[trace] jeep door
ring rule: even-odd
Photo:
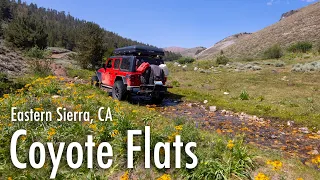
[[[111,76],[113,75],[111,75],[113,71],[113,59],[109,58],[106,63],[105,67],[105,71],[102,75],[102,83],[105,85],[109,86],[113,86],[113,80]]]
[[[112,81],[111,83],[113,84],[111,85],[112,87],[114,83],[117,76],[121,75],[120,70],[120,68],[121,58],[114,58],[113,65],[113,69],[111,73],[110,72],[110,77]]]

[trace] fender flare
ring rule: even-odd
[[[102,76],[101,72],[96,72],[96,76],[98,77],[99,82],[102,82]]]
[[[126,85],[127,85],[127,78],[124,76],[116,76],[115,81],[120,80],[122,80],[123,84]]]

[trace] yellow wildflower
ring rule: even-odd
[[[9,177],[6,179],[11,180],[12,180],[12,177]]]
[[[21,136],[21,140],[24,141],[26,140],[26,136]]]
[[[320,155],[318,155],[311,160],[313,164],[319,165],[317,166],[320,167]]]
[[[51,136],[55,135],[56,133],[56,129],[52,128],[50,128],[48,132],[48,135]]]
[[[139,111],[136,110],[132,110],[132,113],[137,113]]]
[[[112,134],[111,132],[111,137],[114,137],[119,134],[119,131],[117,130],[113,130]]]
[[[9,94],[4,94],[3,96],[4,98],[8,98],[9,96]]]
[[[229,147],[230,151],[234,146],[233,140],[229,140],[227,146],[228,149]]]
[[[175,128],[177,131],[181,131],[183,128],[183,126],[181,125],[177,126],[175,126]]]
[[[297,178],[297,180],[303,180],[303,178],[299,177],[301,178]]]
[[[35,111],[43,111],[43,108],[39,107],[38,108],[34,108]]]
[[[156,179],[159,180],[171,180],[171,179],[170,175],[166,174],[164,174],[160,177]]]
[[[85,96],[85,98],[90,99],[92,99],[95,95],[96,94],[91,94],[93,95]]]
[[[129,178],[129,172],[127,170],[120,178],[120,180],[128,180]]]
[[[274,171],[275,170],[280,170],[281,169],[283,165],[281,161],[277,160],[273,161],[269,160],[266,162],[266,164],[271,165],[272,165]]]
[[[96,130],[97,129],[97,125],[95,124],[90,124],[89,127],[90,128],[93,130]]]
[[[262,173],[258,173],[257,177],[256,175],[254,179],[257,180],[270,180],[270,178],[264,174]]]
[[[147,107],[148,110],[151,111],[155,111],[156,109],[155,108],[151,108]]]

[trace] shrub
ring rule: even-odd
[[[225,65],[229,62],[229,58],[225,57],[227,56],[222,55],[218,57],[217,56],[216,63],[219,65]]]
[[[36,46],[32,48],[27,51],[25,55],[28,57],[32,58],[43,59],[45,56],[45,51],[41,49],[37,46]]]
[[[278,45],[273,45],[273,46],[267,49],[264,53],[264,58],[269,59],[278,59],[282,57],[283,55],[281,47]]]
[[[249,95],[246,90],[243,90],[240,95],[240,99],[243,100],[249,100]]]
[[[177,62],[181,64],[185,64],[192,63],[196,60],[195,59],[190,57],[183,57],[177,60]]]
[[[33,60],[31,64],[31,68],[35,74],[41,77],[44,77],[52,74],[50,64],[51,66],[51,61],[49,60],[40,60],[36,59],[38,60]]]
[[[297,42],[297,43],[290,45],[288,49],[289,52],[300,53],[305,53],[311,50],[313,46],[312,43],[308,42]]]

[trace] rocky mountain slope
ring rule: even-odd
[[[219,53],[226,48],[232,45],[241,39],[250,35],[252,33],[241,33],[233,35],[232,35],[216,43],[216,44],[209,48],[203,51],[196,55],[196,58],[199,59],[204,59],[208,58],[213,55]]]
[[[281,18],[281,21],[278,22],[261,30],[250,35],[242,36],[235,38],[229,37],[218,43],[212,47],[201,53],[196,57],[199,59],[209,59],[214,57],[220,52],[219,50],[223,49],[225,55],[232,58],[258,57],[268,48],[275,44],[279,44],[283,47],[286,47],[295,42],[300,41],[308,41],[316,44],[320,42],[320,2],[317,2],[306,7],[302,8],[297,11],[290,12]]]
[[[6,74],[10,76],[15,76],[25,74],[28,69],[28,65],[19,52],[15,51],[16,50],[11,50],[4,45],[4,40],[0,38],[0,73],[2,73]]]
[[[169,51],[176,53],[178,53],[185,57],[194,57],[198,54],[205,50],[207,48],[203,47],[198,47],[190,48],[174,47],[166,47],[168,48],[163,48],[164,50]]]
[[[179,53],[186,50],[188,48],[176,47],[178,46],[174,46],[170,47],[162,48],[166,51],[171,51],[169,52]]]

